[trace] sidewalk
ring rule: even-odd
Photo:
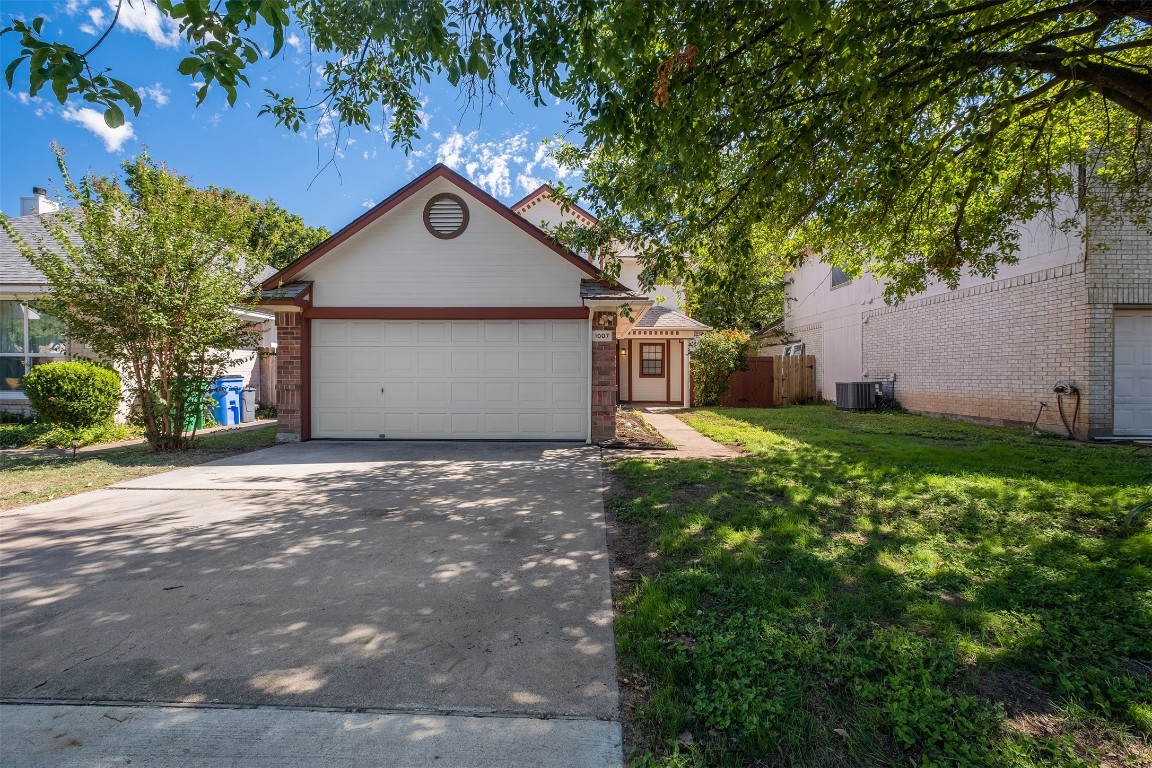
[[[628,455],[641,455],[645,457],[679,459],[725,459],[739,457],[743,455],[739,450],[719,443],[706,437],[678,418],[666,409],[640,408],[649,424],[676,447],[674,451],[628,452]]]

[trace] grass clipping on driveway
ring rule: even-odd
[[[608,507],[625,547],[615,549],[617,636],[633,765],[977,766],[1152,765],[1152,535],[1147,522],[1125,528],[1124,512],[1141,498],[1141,478],[1152,471],[1152,453],[1127,446],[1082,445],[1009,430],[896,414],[846,414],[823,406],[765,410],[720,409],[686,414],[683,419],[712,439],[742,447],[750,457],[721,461],[623,460],[614,466],[615,488]]]
[[[29,505],[88,491],[126,480],[211,461],[247,451],[268,447],[274,444],[276,427],[271,425],[257,428],[219,431],[198,438],[196,448],[178,452],[155,453],[141,445],[80,453],[75,456],[44,453],[11,454],[0,457],[0,510]]]

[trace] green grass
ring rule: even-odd
[[[248,451],[271,446],[275,443],[276,426],[270,425],[251,429],[224,430],[199,437],[195,448],[179,452],[155,453],[140,445],[79,454],[75,457],[56,455],[13,455],[0,457],[0,510],[38,503],[91,490],[126,480],[202,463]]]
[[[721,409],[684,414],[684,420],[713,439],[743,447],[748,457],[725,461],[625,460],[614,466],[619,492],[608,500],[615,519],[659,554],[646,576],[618,593],[617,637],[622,676],[646,692],[628,715],[638,734],[633,765],[840,765],[1024,766],[1093,765],[1113,753],[1112,764],[1152,764],[1152,534],[1147,523],[1125,526],[1125,511],[1140,499],[1152,454],[1125,446],[1085,445],[1008,430],[899,414],[853,414],[821,406],[764,410]]]
[[[0,448],[28,447],[33,448],[56,448],[71,447],[74,437],[78,438],[78,447],[123,441],[143,436],[143,430],[137,426],[112,422],[91,427],[75,432],[66,428],[39,421],[29,421],[21,423],[0,424]]]

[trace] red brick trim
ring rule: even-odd
[[[304,310],[304,317],[311,319],[328,319],[349,320],[364,319],[387,320],[498,320],[521,319],[588,319],[589,308],[582,307],[312,307]]]
[[[311,362],[312,354],[310,336],[311,338],[311,320],[305,315],[301,321],[301,349],[300,353],[301,363],[300,367],[301,385],[301,417],[300,436],[302,441],[310,440],[311,436]]]

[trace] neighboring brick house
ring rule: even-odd
[[[804,353],[817,356],[817,384],[825,400],[834,400],[837,381],[892,380],[896,399],[911,411],[999,424],[1032,424],[1043,402],[1048,403],[1039,420],[1039,428],[1064,433],[1053,388],[1059,381],[1071,381],[1080,390],[1080,411],[1075,424],[1079,436],[1152,435],[1152,237],[1134,225],[1084,221],[1083,213],[1067,212],[1079,216],[1088,237],[1067,234],[1043,222],[1022,226],[1019,263],[1002,266],[995,278],[965,277],[954,291],[940,284],[895,306],[885,305],[882,286],[868,276],[853,280],[813,257],[795,271],[787,291],[784,328],[787,339],[804,344]],[[1065,412],[1071,421],[1076,399],[1065,397]],[[779,352],[779,344],[764,351]]]

